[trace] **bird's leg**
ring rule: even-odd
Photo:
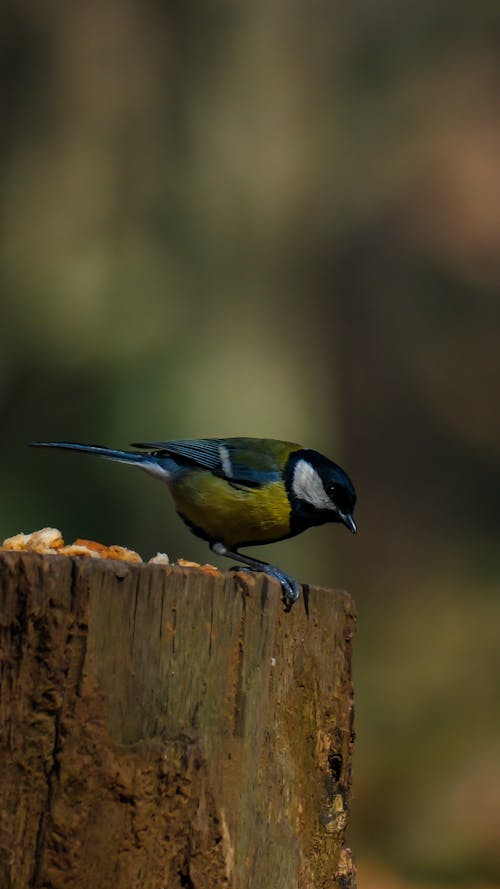
[[[296,602],[300,595],[301,588],[295,579],[278,568],[269,564],[241,554],[238,552],[228,550],[221,542],[211,542],[210,547],[211,551],[217,554],[231,558],[245,566],[243,569],[235,566],[234,570],[246,570],[264,573],[278,580],[281,585],[283,592],[285,598],[290,607]]]

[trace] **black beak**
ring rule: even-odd
[[[339,513],[341,520],[346,527],[352,532],[350,533],[356,534],[357,530],[357,527],[352,515],[350,514]]]

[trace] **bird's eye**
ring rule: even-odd
[[[337,490],[337,485],[332,482],[328,482],[326,486],[326,491],[329,497],[333,499],[336,494]]]

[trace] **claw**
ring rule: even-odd
[[[263,573],[275,579],[280,583],[282,590],[284,603],[288,612],[300,596],[301,591],[301,587],[294,578],[271,566],[269,568],[237,565],[234,565],[228,570],[240,572]]]
[[[290,606],[294,604],[300,596],[301,588],[295,579],[291,576],[286,574],[279,569],[272,566],[270,569],[265,572],[274,577],[280,582],[284,596]]]
[[[301,587],[293,577],[285,573],[278,568],[265,562],[258,561],[236,551],[231,551],[220,541],[215,540],[210,542],[210,548],[214,553],[239,560],[240,564],[231,567],[230,570],[235,571],[248,571],[267,574],[280,582],[287,611],[289,611],[291,607],[297,600],[300,596],[301,591]]]
[[[276,575],[277,579],[280,581],[283,593],[283,599],[287,611],[290,611],[293,604],[297,601],[300,596],[301,588],[295,579],[287,575],[281,575],[280,576]]]

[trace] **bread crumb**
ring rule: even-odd
[[[20,533],[16,535],[9,538],[6,538],[3,542],[1,549],[5,551],[25,551],[27,548],[27,544],[31,536],[30,534]]]
[[[29,534],[22,533],[6,539],[3,543],[1,549],[8,551],[12,550],[19,551],[51,552],[52,553],[59,550],[64,546],[64,542],[61,533],[58,529],[48,527]]]
[[[63,555],[72,556],[88,556],[94,558],[100,558],[101,554],[97,551],[93,550],[88,547],[76,543],[74,544],[65,546],[60,550],[58,552]]]
[[[179,558],[176,563],[178,566],[186,568],[196,568],[210,574],[214,575],[220,573],[218,568],[210,564],[206,563],[202,565],[198,563],[180,558]]]
[[[165,553],[161,553],[159,551],[156,555],[149,560],[149,564],[169,565],[170,563],[169,556]]]
[[[70,556],[77,556],[125,561],[131,563],[143,563],[141,556],[136,552],[127,548],[113,544],[109,546],[96,541],[78,538],[71,544],[65,545],[62,535],[58,529],[47,527],[29,534],[21,533],[5,539],[0,547],[0,551],[30,551],[42,554],[58,554]],[[176,563],[179,567],[188,568],[195,568],[209,574],[215,575],[220,573],[218,568],[208,563],[202,565],[196,562],[180,558]],[[171,564],[168,555],[164,553],[158,553],[150,559],[148,564],[167,565]]]
[[[113,544],[108,547],[106,558],[114,559],[137,563],[142,563],[143,561],[137,552],[131,550],[121,546]]]
[[[107,546],[98,542],[78,538],[73,544],[65,545],[61,532],[57,529],[51,528],[44,528],[29,534],[20,533],[3,541],[0,551],[25,551],[36,552],[40,554],[60,554],[70,556],[89,556],[95,558],[103,558],[138,563],[142,563],[142,559],[136,552],[117,545]]]

